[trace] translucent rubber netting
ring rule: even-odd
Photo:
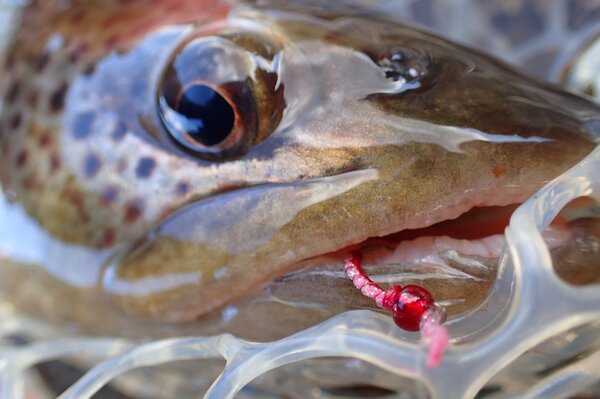
[[[515,397],[570,397],[582,392],[600,393],[600,288],[596,286],[570,286],[554,273],[549,251],[540,234],[569,201],[584,196],[600,201],[600,149],[596,149],[583,161],[550,183],[516,210],[506,231],[507,247],[500,261],[498,277],[487,300],[471,312],[447,321],[452,343],[439,369],[425,368],[425,352],[415,335],[398,330],[390,317],[368,311],[354,311],[341,314],[319,325],[276,342],[258,344],[244,341],[230,335],[176,338],[141,342],[109,337],[74,337],[41,321],[28,319],[14,313],[8,303],[0,305],[0,398],[49,398],[32,366],[56,359],[67,359],[88,372],[62,394],[60,398],[88,398],[110,381],[122,392],[141,397],[184,397],[183,388],[195,374],[185,371],[189,364],[203,364],[216,378],[204,398],[271,398],[275,397],[320,398],[348,397],[356,392],[324,387],[340,376],[331,371],[341,362],[352,363],[341,385],[380,387],[380,397],[405,397],[464,398],[479,396],[492,398]],[[403,17],[421,21],[458,40],[490,50],[508,61],[526,66],[534,73],[552,80],[562,79],[578,88],[598,93],[598,70],[590,72],[589,68],[600,63],[589,53],[571,68],[569,64],[580,54],[582,43],[589,42],[600,29],[599,9],[585,9],[591,2],[579,1],[440,1],[380,1],[379,5]],[[186,360],[179,365],[180,373],[151,373],[156,368],[177,360]],[[519,374],[531,373],[534,383],[519,383]],[[544,367],[547,354],[556,355],[554,368]],[[535,22],[524,28],[518,19],[525,14]],[[5,0],[0,9],[5,14],[17,8]],[[27,344],[17,345],[14,337],[25,337]]]

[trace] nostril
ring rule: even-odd
[[[430,67],[430,61],[429,57],[411,49],[401,48],[393,48],[380,54],[375,61],[381,68],[384,72],[387,78],[396,81],[403,80],[407,82],[422,80],[428,74]]]

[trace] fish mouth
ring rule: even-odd
[[[362,241],[304,261],[298,266],[298,270],[287,274],[267,286],[265,290],[272,299],[288,305],[321,308],[336,302],[346,309],[378,309],[375,302],[365,297],[351,284],[342,267],[345,258],[359,252],[362,256],[362,266],[371,279],[385,288],[397,285],[419,284],[432,292],[437,302],[446,307],[448,315],[455,315],[469,311],[485,300],[497,276],[499,262],[506,248],[505,232],[513,213],[523,202],[515,202],[505,205],[491,205],[473,206],[459,215],[425,227],[405,229],[379,237],[370,237]],[[557,275],[566,282],[576,285],[598,283],[600,233],[597,202],[583,197],[567,205],[541,234],[551,254]]]

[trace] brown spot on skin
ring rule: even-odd
[[[106,248],[110,247],[115,244],[116,235],[114,230],[109,228],[106,228],[103,233],[101,241],[98,244],[98,248],[103,249],[101,248]]]
[[[58,112],[64,108],[64,103],[66,94],[68,87],[66,83],[63,83],[59,88],[54,91],[50,98],[50,110],[55,113]]]
[[[11,129],[18,129],[21,124],[22,120],[22,116],[20,112],[17,111],[12,117],[10,121],[10,125]]]
[[[139,219],[142,213],[143,205],[142,200],[132,200],[125,204],[123,221],[126,223],[132,223]]]
[[[175,192],[177,195],[182,197],[188,194],[190,190],[190,186],[189,182],[183,181],[179,181],[181,182],[178,182],[175,188]]]
[[[493,170],[493,173],[496,178],[504,177],[506,174],[506,167],[498,164],[497,166],[496,164]]]
[[[24,167],[26,163],[28,158],[28,154],[27,150],[24,149],[20,151],[16,158],[15,164],[18,168],[22,168]]]
[[[101,196],[100,201],[101,205],[106,206],[113,204],[116,200],[118,196],[118,189],[115,187],[107,187],[101,194]]]
[[[156,166],[156,162],[153,158],[149,157],[143,157],[139,159],[139,160],[135,170],[136,176],[141,179],[150,177],[154,170]]]
[[[85,156],[84,162],[84,176],[87,178],[93,178],[99,171],[102,165],[102,161],[95,153],[90,153]]]
[[[112,132],[111,136],[113,140],[118,141],[122,140],[125,136],[128,130],[126,123],[120,120],[115,127],[114,131]]]
[[[77,115],[74,120],[72,127],[72,134],[75,139],[81,140],[87,138],[91,134],[92,130],[92,126],[95,118],[95,114],[91,111],[87,111]]]

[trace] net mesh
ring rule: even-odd
[[[9,304],[0,305],[0,398],[40,398],[53,397],[31,367],[58,359],[67,360],[87,372],[61,394],[59,398],[89,398],[109,382],[120,392],[137,397],[186,397],[203,392],[204,398],[336,398],[360,395],[360,387],[368,387],[370,395],[385,397],[465,397],[563,397],[597,395],[600,390],[600,291],[597,286],[570,286],[556,275],[541,233],[565,205],[576,198],[584,196],[600,200],[600,148],[573,168],[547,185],[514,213],[506,233],[508,246],[500,262],[498,278],[487,300],[471,312],[447,322],[453,343],[439,369],[425,368],[425,352],[414,335],[399,330],[389,317],[368,311],[354,311],[341,314],[319,325],[276,342],[264,343],[248,342],[227,334],[208,337],[186,337],[149,341],[135,341],[118,338],[72,336],[41,321],[29,319],[14,313]],[[487,50],[544,78],[566,82],[576,88],[598,93],[598,55],[594,57],[593,39],[600,29],[600,7],[589,1],[534,1],[421,0],[417,1],[379,1],[377,5],[401,17],[424,23],[455,39]],[[0,1],[0,13],[10,21],[20,4]],[[216,378],[209,387],[193,383],[199,369]],[[345,370],[343,375],[334,371],[342,362]]]

